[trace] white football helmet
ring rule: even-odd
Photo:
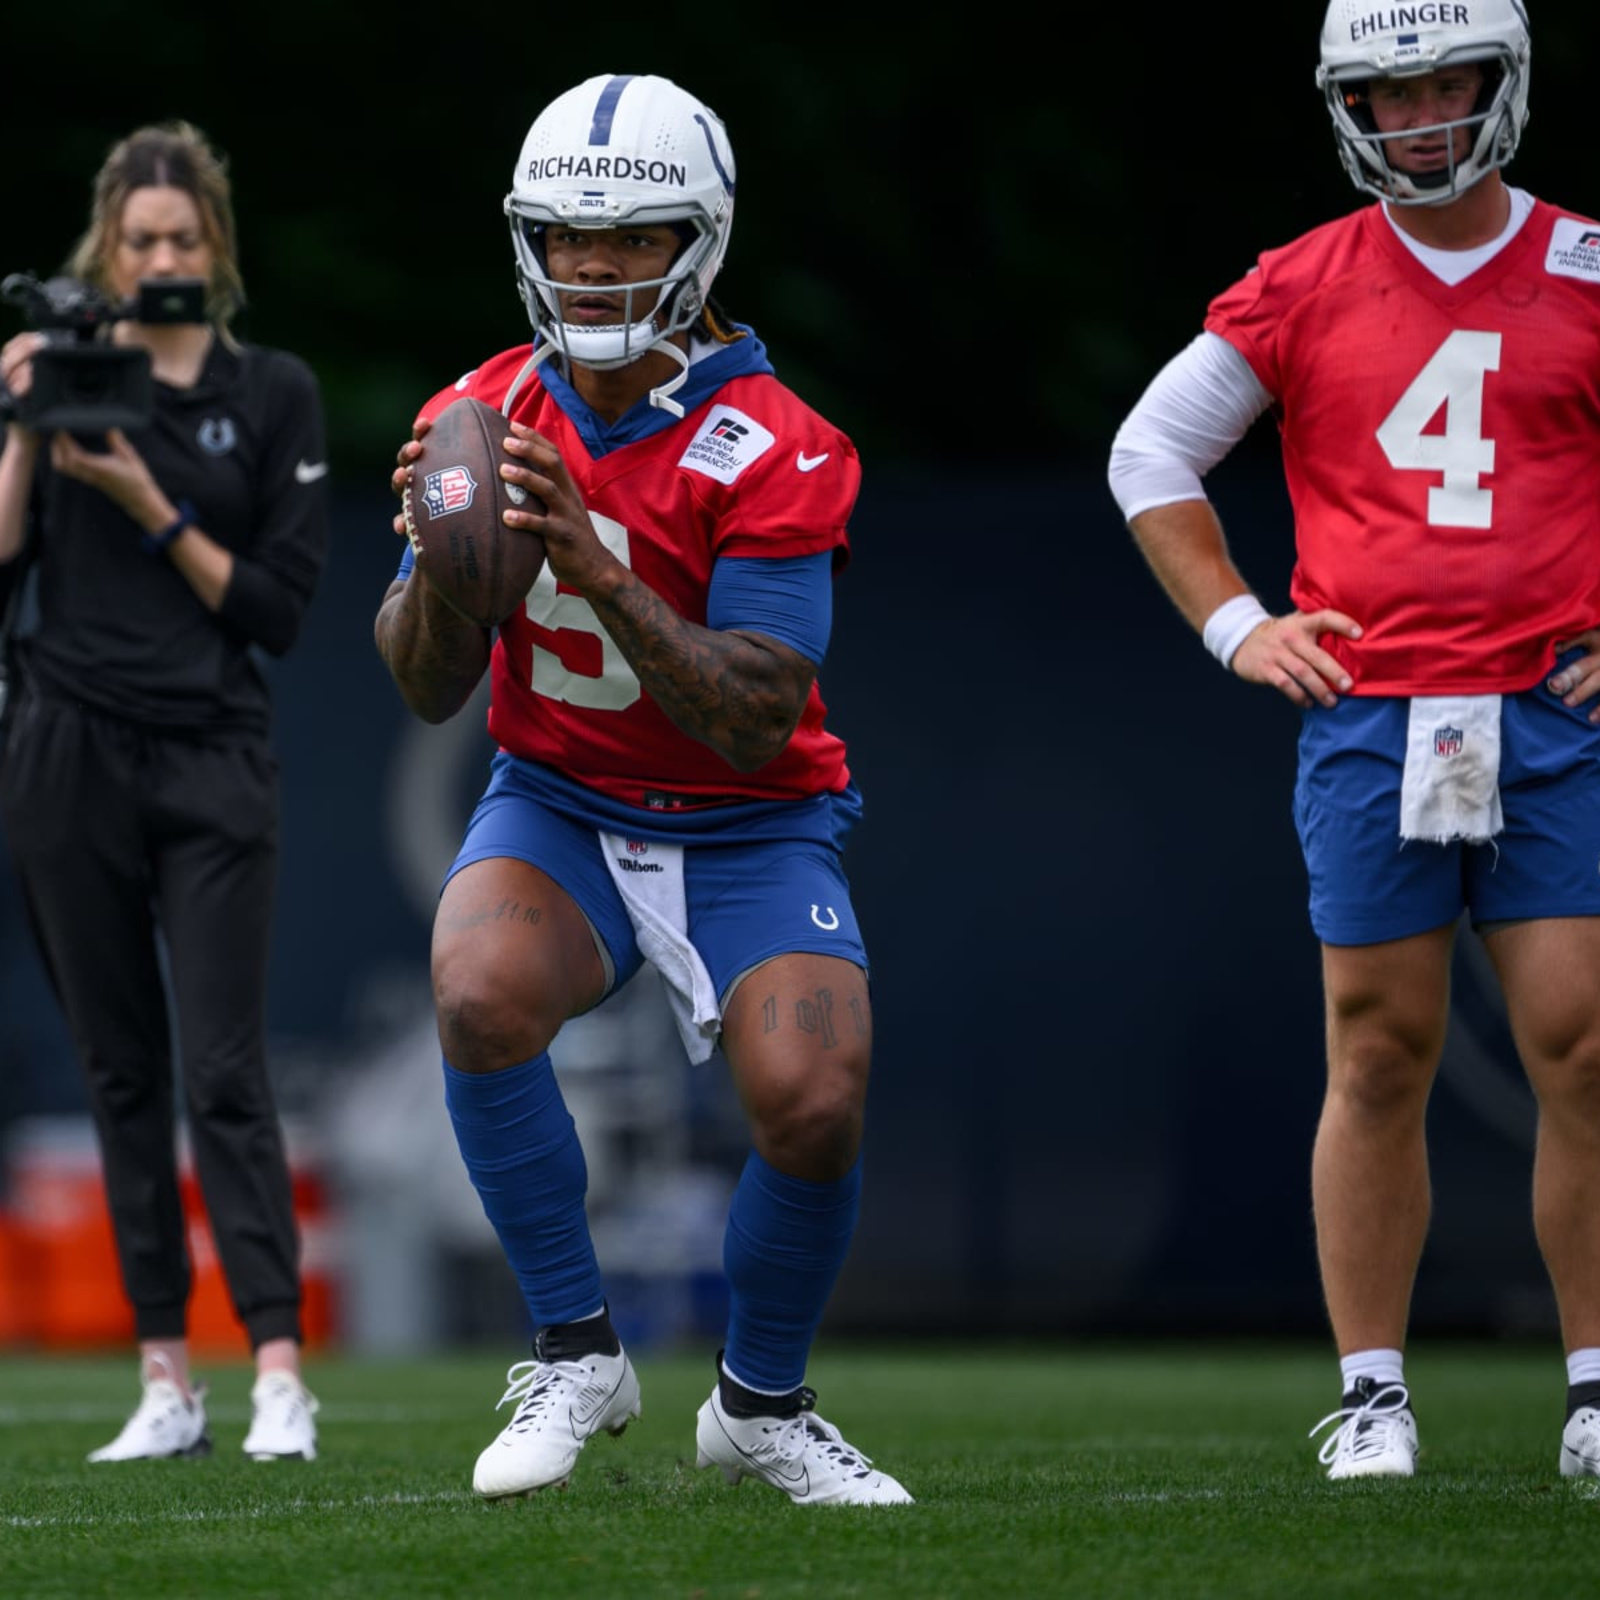
[[[1358,189],[1399,205],[1444,204],[1512,158],[1527,120],[1531,42],[1523,0],[1420,0],[1414,4],[1385,3],[1381,0],[1331,0],[1324,19],[1316,81],[1325,98],[1343,164]],[[1484,64],[1484,87],[1471,116],[1441,127],[1474,130],[1466,158],[1433,175],[1410,176],[1390,165],[1385,148],[1390,139],[1403,136],[1378,134],[1366,97],[1369,79],[1414,77],[1465,61]],[[1405,137],[1432,130],[1407,129]]]
[[[599,75],[560,95],[540,114],[525,137],[504,209],[511,227],[520,293],[544,346],[538,358],[559,352],[567,359],[601,370],[626,366],[657,346],[669,350],[686,369],[687,359],[668,339],[698,318],[727,250],[733,213],[736,168],[721,118],[673,82],[659,76]],[[627,287],[623,322],[605,327],[571,326],[561,320],[559,291],[577,288],[550,279],[544,248],[545,228],[614,228],[630,223],[676,226],[685,241],[665,277]]]

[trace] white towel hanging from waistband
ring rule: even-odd
[[[625,835],[599,832],[607,867],[627,909],[641,950],[662,978],[672,1013],[690,1060],[697,1063],[710,1058],[720,1033],[721,1015],[717,997],[704,962],[688,938],[683,847],[654,841],[629,840]]]
[[[1411,700],[1400,812],[1401,838],[1442,843],[1458,840],[1485,843],[1503,828],[1499,782],[1501,723],[1500,695],[1416,697]]]

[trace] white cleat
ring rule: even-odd
[[[529,1360],[512,1365],[507,1374],[507,1388],[496,1409],[514,1400],[517,1405],[510,1422],[478,1458],[472,1485],[479,1495],[489,1499],[528,1494],[565,1484],[585,1444],[597,1431],[619,1436],[641,1412],[639,1383],[625,1352],[616,1355],[590,1354],[574,1360]]]
[[[315,1417],[320,1405],[294,1374],[284,1371],[275,1371],[259,1376],[251,1391],[252,1423],[243,1445],[244,1453],[257,1462],[286,1459],[314,1460],[317,1455]]]
[[[1320,1446],[1318,1460],[1328,1467],[1327,1478],[1334,1480],[1373,1476],[1413,1476],[1419,1447],[1417,1426],[1404,1384],[1392,1383],[1380,1387],[1365,1377],[1355,1385],[1354,1401],[1321,1420],[1310,1432],[1311,1438],[1334,1421],[1341,1424]]]
[[[1600,1410],[1589,1406],[1581,1406],[1566,1423],[1563,1433],[1560,1454],[1560,1474],[1565,1477],[1586,1476],[1600,1477]]]
[[[92,1463],[179,1458],[198,1458],[210,1455],[212,1449],[203,1402],[204,1386],[197,1386],[188,1395],[170,1378],[152,1376],[144,1381],[141,1402],[115,1440],[89,1454],[87,1460]]]
[[[873,1468],[871,1461],[842,1438],[839,1430],[812,1411],[816,1396],[806,1391],[806,1408],[793,1418],[761,1417],[750,1419],[731,1417],[722,1407],[719,1390],[714,1390],[697,1415],[697,1467],[719,1466],[730,1485],[752,1476],[784,1492],[795,1504],[880,1505],[912,1504],[914,1499],[895,1478]]]

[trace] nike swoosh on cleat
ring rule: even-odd
[[[803,1492],[809,1490],[809,1477],[807,1469],[803,1461],[786,1462],[782,1460],[763,1462],[756,1455],[746,1451],[723,1429],[723,1433],[739,1457],[749,1464],[751,1469],[762,1476],[770,1475]]]
[[[611,1391],[601,1392],[585,1409],[584,1404],[585,1396],[580,1395],[574,1402],[570,1413],[575,1437],[584,1437],[592,1431],[599,1415],[611,1398]]]
[[[796,465],[800,473],[809,473],[824,463],[829,457],[829,453],[825,452],[816,456],[807,456],[803,451],[797,454]]]
[[[312,463],[302,460],[297,463],[295,470],[296,481],[302,484],[309,484],[317,481],[326,475],[328,471],[328,462]]]
[[[785,1463],[771,1462],[762,1467],[758,1475],[783,1486],[787,1492],[792,1492],[802,1499],[810,1493],[809,1473],[803,1463]],[[754,1456],[746,1456],[753,1466],[758,1465]]]

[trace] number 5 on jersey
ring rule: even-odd
[[[584,633],[598,639],[602,666],[598,677],[573,672],[551,651],[535,647],[532,656],[531,687],[535,692],[561,702],[591,710],[624,711],[634,704],[643,693],[638,679],[613,640],[596,619],[590,603],[579,595],[558,593],[555,579],[547,566],[541,570],[524,604],[529,618],[548,630]],[[625,566],[631,567],[628,530],[615,520],[593,512],[590,518],[602,543]]]

